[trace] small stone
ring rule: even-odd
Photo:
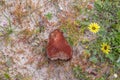
[[[54,31],[50,33],[49,38],[48,44],[47,47],[47,52],[46,50],[48,58],[50,58],[52,60],[57,60],[58,59],[63,60],[67,60],[71,58],[72,58],[72,49],[68,43],[66,39],[65,41],[65,39],[62,32],[58,29],[54,30]]]
[[[114,76],[116,78],[119,76],[115,73]]]

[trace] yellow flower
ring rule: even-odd
[[[103,53],[108,54],[109,54],[110,50],[110,46],[106,43],[104,43],[100,46],[102,46],[101,49],[103,52]]]
[[[100,27],[97,23],[91,23],[88,28],[91,32],[96,33],[99,31]]]

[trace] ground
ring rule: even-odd
[[[51,32],[56,29],[61,27],[60,26],[64,23],[64,20],[69,20],[73,21],[76,19],[80,19],[78,20],[84,19],[86,18],[88,14],[84,14],[84,13],[78,15],[72,7],[75,3],[76,5],[75,0],[4,0],[0,1],[0,32],[1,30],[0,37],[0,66],[0,80],[51,80],[79,80],[74,76],[73,69],[74,66],[78,66],[75,64],[79,64],[82,66],[88,62],[85,60],[81,60],[81,54],[85,53],[84,52],[84,45],[82,46],[80,45],[72,46],[73,50],[73,56],[71,60],[65,61],[58,60],[56,61],[52,61],[47,58],[46,53],[46,45],[48,41],[48,37],[50,33]],[[89,40],[93,40],[96,36],[91,33],[88,31],[86,31],[85,34],[80,36],[78,40],[84,39]],[[89,5],[88,9],[89,8],[92,8],[94,0],[81,0],[81,4],[83,8]],[[87,68],[87,70],[91,69],[92,70],[91,66],[90,68]],[[4,33],[4,35],[1,34]]]

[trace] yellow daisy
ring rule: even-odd
[[[110,46],[106,43],[104,43],[100,46],[102,46],[101,49],[103,52],[103,53],[108,54],[109,54],[110,50]]]
[[[91,32],[96,33],[99,31],[100,27],[97,23],[91,23],[88,28]]]

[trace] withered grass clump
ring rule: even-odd
[[[74,22],[76,21],[66,20],[65,24],[62,24],[60,27],[63,31],[64,32],[67,34],[67,39],[71,45],[75,45],[74,46],[78,44],[81,32],[80,34],[80,31],[79,26]]]

